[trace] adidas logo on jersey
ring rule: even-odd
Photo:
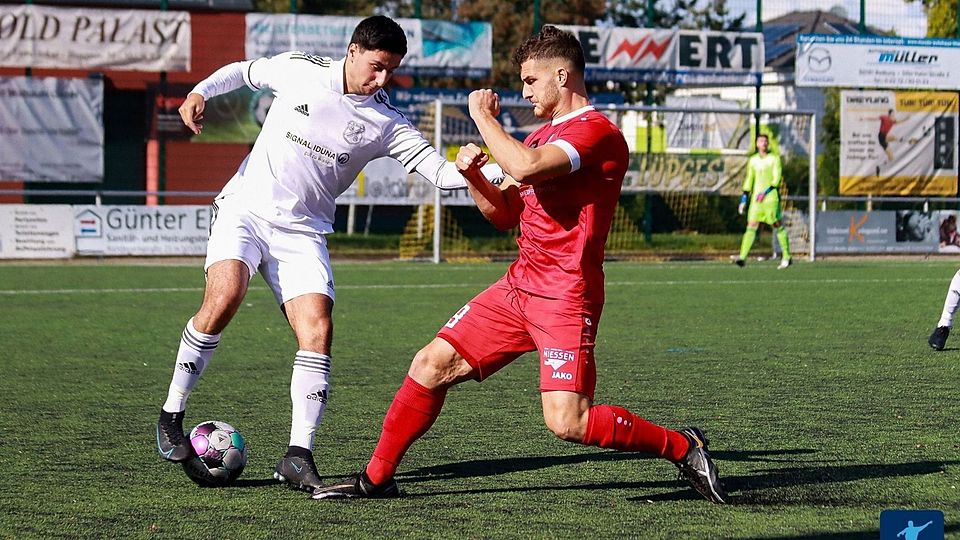
[[[309,116],[308,105],[306,104],[301,104],[303,105],[295,106],[294,110],[306,116]]]

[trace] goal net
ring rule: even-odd
[[[652,107],[630,106],[598,106],[623,132],[630,150],[630,164],[606,246],[608,258],[725,258],[738,252],[746,218],[736,213],[748,158],[753,149],[758,128],[769,137],[771,151],[781,156],[784,174],[781,197],[792,252],[805,253],[808,248],[807,196],[811,170],[813,116],[810,112],[741,110],[715,106],[691,106],[688,101],[682,106]],[[400,259],[468,260],[515,257],[517,231],[499,232],[484,221],[469,197],[436,197],[434,202],[422,205],[413,212],[401,237]],[[453,159],[460,146],[469,142],[483,144],[464,103],[427,103],[412,108],[410,117],[425,134],[434,134],[449,159]],[[534,116],[529,102],[502,102],[500,119],[506,130],[521,140],[544,123]],[[751,256],[775,257],[779,249],[770,229],[762,226]]]

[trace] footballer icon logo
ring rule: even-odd
[[[828,50],[824,48],[819,47],[810,50],[807,56],[807,60],[808,66],[811,71],[820,73],[829,71],[832,65],[832,60]]]
[[[349,121],[346,128],[343,133],[343,136],[346,141],[352,144],[358,144],[361,140],[366,126],[354,121]]]

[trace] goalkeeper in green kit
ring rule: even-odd
[[[783,257],[778,269],[788,268],[792,263],[789,251],[789,242],[786,229],[783,225],[779,189],[782,179],[781,171],[782,167],[779,156],[768,153],[769,140],[766,134],[759,134],[756,141],[757,153],[747,161],[747,174],[743,186],[743,193],[737,210],[741,215],[747,210],[747,227],[742,239],[740,252],[734,263],[739,266],[743,266],[756,237],[760,222],[769,224],[776,234],[782,250]]]

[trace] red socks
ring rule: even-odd
[[[440,413],[446,394],[446,389],[428,389],[407,376],[397,393],[384,419],[381,435],[372,457],[366,468],[366,476],[375,484],[381,484],[392,478],[404,454],[416,440],[429,430]]]
[[[402,458],[413,443],[429,430],[439,415],[445,399],[446,389],[428,389],[407,376],[397,393],[384,419],[380,438],[372,457],[366,468],[366,475],[373,484],[382,484],[393,477]],[[610,405],[595,405],[589,409],[588,421],[583,444],[625,451],[651,453],[674,462],[680,461],[688,451],[689,442],[682,434],[652,423],[637,416],[624,408]]]
[[[622,407],[607,405],[595,405],[590,408],[587,427],[583,442],[584,444],[624,451],[641,452],[648,452],[675,462],[680,461],[685,455],[689,447],[689,442],[682,434],[652,423],[639,417]]]

